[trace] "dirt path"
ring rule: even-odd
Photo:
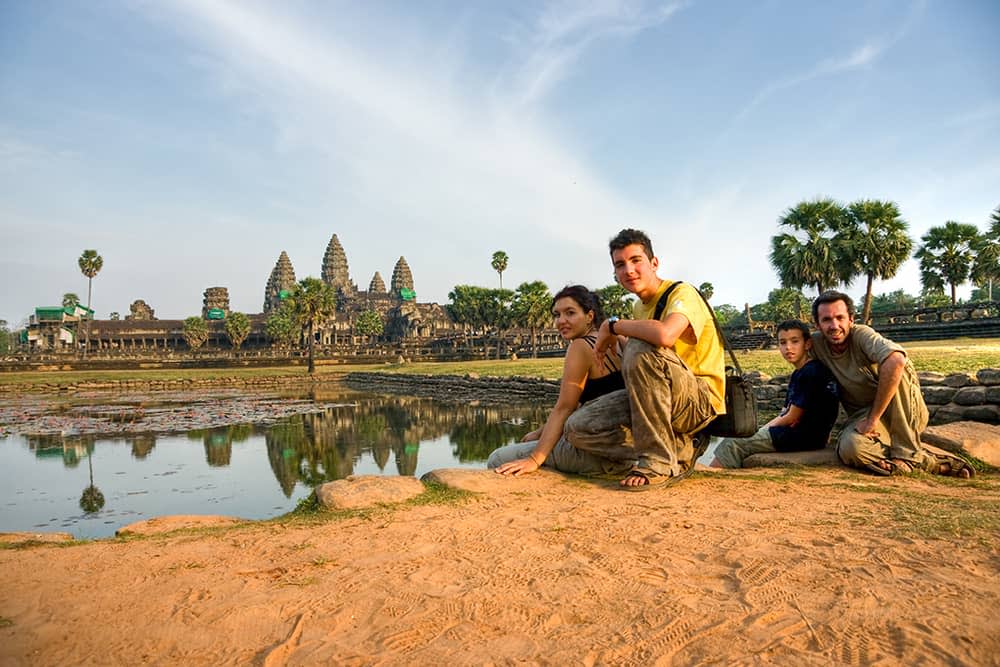
[[[603,483],[539,473],[458,502],[379,509],[319,521],[268,523],[126,541],[107,540],[67,548],[50,546],[0,550],[0,663],[7,665],[124,664],[408,665],[413,664],[770,664],[797,665],[998,664],[1000,637],[995,611],[1000,605],[1000,479],[994,476],[962,483],[920,477],[879,479],[842,469],[700,473],[675,487],[640,493],[621,492]]]

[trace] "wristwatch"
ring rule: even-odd
[[[615,323],[621,319],[617,316],[612,316],[607,319],[609,326],[609,333],[612,335],[617,335],[614,327]]]

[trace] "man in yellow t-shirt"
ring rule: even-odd
[[[600,327],[594,352],[600,358],[617,339],[624,347],[622,368],[627,388],[595,399],[571,414],[564,429],[567,440],[578,450],[616,461],[635,461],[630,471],[620,484],[629,489],[647,488],[688,474],[707,445],[708,435],[700,432],[719,414],[724,413],[724,348],[716,331],[712,314],[696,289],[689,284],[663,280],[656,275],[659,265],[648,236],[639,230],[624,229],[608,243],[617,280],[624,288],[639,297],[632,320],[607,320]],[[666,293],[665,304],[657,306]]]

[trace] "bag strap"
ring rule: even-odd
[[[742,376],[743,372],[734,351],[730,345],[728,340],[724,334],[718,321],[714,310],[700,291],[696,289],[696,291],[701,298],[712,317],[717,334],[723,344],[725,350],[729,353],[738,374]],[[662,313],[666,306],[667,300],[672,291],[678,286],[682,284],[682,281],[676,281],[666,290],[657,303],[652,319],[659,320]]]
[[[652,319],[655,320],[659,320],[662,313],[666,306],[668,298],[674,289],[680,285],[683,284],[682,281],[676,281],[670,285],[657,302]]]

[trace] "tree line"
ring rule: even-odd
[[[1000,205],[993,211],[987,231],[980,231],[976,225],[951,221],[928,229],[915,252],[913,240],[908,234],[908,226],[895,202],[862,199],[845,206],[829,198],[801,202],[787,210],[778,220],[779,227],[787,230],[771,238],[770,262],[777,274],[782,288],[796,291],[812,286],[818,293],[833,287],[848,286],[860,276],[866,281],[861,320],[869,321],[874,301],[872,291],[874,279],[891,279],[911,256],[919,261],[923,299],[941,303],[945,286],[950,287],[950,303],[957,304],[957,287],[971,279],[979,288],[986,287],[988,300],[992,300],[992,283],[1000,277]]]

